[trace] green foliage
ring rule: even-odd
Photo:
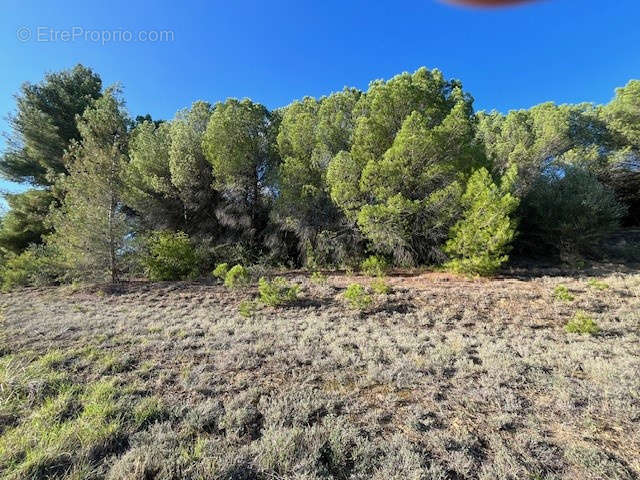
[[[21,253],[31,245],[42,243],[44,235],[50,232],[46,225],[46,218],[54,201],[53,195],[47,190],[37,190],[33,189],[19,194],[8,194],[4,196],[10,210],[3,216],[0,228],[0,247],[16,254]]]
[[[121,260],[128,226],[121,202],[124,186],[124,175],[126,164],[128,118],[120,100],[116,97],[117,91],[109,90],[87,110],[78,121],[78,127],[82,137],[81,143],[74,144],[69,153],[70,175],[60,179],[58,186],[65,194],[62,206],[52,214],[51,222],[54,232],[46,241],[58,250],[72,277],[81,279],[103,281],[108,279],[112,282],[118,281],[122,269]]]
[[[524,201],[522,219],[522,230],[525,242],[533,248],[543,248],[563,254],[589,253],[600,243],[604,236],[617,228],[624,213],[624,209],[617,201],[611,189],[601,184],[595,176],[581,168],[567,167],[560,171],[546,174],[538,180]]]
[[[207,159],[211,163],[218,186],[232,193],[238,193],[248,202],[258,202],[260,192],[273,168],[274,154],[268,137],[273,134],[271,130],[271,116],[266,108],[247,99],[241,101],[230,99],[223,103],[217,104],[208,123],[203,139],[203,146]]]
[[[344,215],[331,200],[328,190],[326,178],[329,161],[339,152],[350,148],[352,135],[355,124],[353,109],[362,92],[352,89],[347,89],[318,100],[309,97],[293,103],[284,109],[277,139],[278,148],[282,161],[279,170],[279,193],[272,214],[282,228],[295,232],[300,252],[306,255],[305,263],[309,264],[308,252],[313,252],[313,259],[316,265],[336,264],[342,261],[359,247],[358,241],[353,241],[358,232],[346,220]]]
[[[385,258],[377,255],[371,255],[361,262],[360,267],[361,271],[366,275],[372,277],[383,277],[389,269],[388,263]]]
[[[274,141],[278,126],[270,112],[263,106],[246,99],[241,101],[229,99],[223,103],[218,103],[212,113],[204,134],[202,144],[206,157],[212,168],[215,186],[223,193],[227,201],[224,214],[223,223],[240,231],[249,243],[255,243],[260,233],[265,227],[264,223],[268,216],[264,210],[273,184],[273,174],[278,162]]]
[[[150,281],[165,281],[192,278],[198,274],[199,259],[196,250],[188,236],[182,232],[175,233],[164,231],[155,231],[145,238],[145,251],[142,256],[141,260]]]
[[[16,98],[17,113],[9,118],[9,124],[13,131],[9,147],[0,158],[0,171],[6,179],[18,182],[26,182],[41,186],[50,186],[53,182],[53,175],[67,173],[66,163],[63,158],[65,150],[73,140],[80,140],[80,133],[76,121],[76,116],[81,115],[101,94],[102,83],[100,77],[90,69],[81,65],[77,65],[71,69],[47,74],[41,83],[34,84],[25,82]]]
[[[473,112],[473,100],[458,80],[447,80],[440,71],[423,69],[372,82],[366,93],[350,88],[318,99],[307,97],[275,112],[249,100],[229,99],[214,106],[200,100],[168,122],[154,121],[148,115],[131,122],[115,87],[102,92],[101,78],[80,64],[71,70],[50,74],[37,84],[25,84],[17,96],[17,111],[8,120],[13,131],[0,162],[0,170],[6,179],[27,182],[42,188],[5,196],[10,209],[0,223],[0,250],[9,260],[33,244],[44,244],[56,252],[68,280],[116,281],[125,273],[135,277],[139,272],[128,262],[136,253],[130,242],[155,231],[184,232],[197,244],[202,271],[212,269],[206,259],[223,258],[231,264],[305,265],[309,269],[350,264],[354,268],[366,250],[403,266],[450,261],[447,267],[460,272],[485,275],[495,272],[507,259],[519,217],[518,248],[528,253],[537,248],[571,261],[588,254],[603,254],[597,245],[624,220],[626,226],[640,222],[640,140],[639,129],[640,81],[633,81],[618,91],[609,106],[544,104],[506,114]],[[12,266],[8,285],[32,281]],[[615,254],[635,258],[638,250],[632,244]],[[164,273],[155,278],[174,278],[184,273]]]
[[[238,307],[238,312],[242,317],[246,318],[250,318],[254,315],[258,308],[258,304],[254,301],[248,300],[243,300]]]
[[[1,271],[2,281],[2,290],[6,292],[16,287],[31,285],[35,276],[39,270],[39,263],[34,251],[28,250],[20,254],[9,258],[6,262]]]
[[[463,273],[482,275],[492,275],[508,258],[507,253],[516,232],[516,222],[511,217],[520,201],[510,193],[515,181],[516,168],[512,167],[504,174],[500,187],[493,182],[486,168],[478,169],[470,178],[465,192],[462,198],[462,203],[465,209],[462,218],[451,228],[449,240],[443,250],[454,258],[446,265],[452,270]]]
[[[588,286],[596,290],[603,291],[603,290],[607,290],[610,286],[606,283],[595,279],[590,279],[588,282]]]
[[[229,270],[229,268],[228,263],[224,262],[226,263],[221,263],[217,265],[212,274],[214,277],[224,281],[225,278]]]
[[[640,225],[640,84],[640,80],[632,80],[625,87],[617,89],[615,98],[611,103],[603,108],[603,115],[611,132],[613,146],[615,150],[609,155],[605,168],[601,168],[598,172],[600,179],[613,188],[619,201],[628,207],[626,222],[633,225]]]
[[[62,269],[54,252],[50,249],[43,246],[33,246],[18,255],[12,254],[7,257],[4,264],[0,270],[1,287],[3,291],[8,291],[17,287],[24,286],[40,286],[55,283],[63,273]]]
[[[441,72],[421,69],[414,73],[398,75],[387,82],[377,81],[372,83],[367,93],[360,98],[354,109],[357,117],[351,149],[334,157],[326,174],[332,198],[350,219],[356,220],[361,231],[378,251],[394,256],[397,263],[410,264],[441,258],[440,247],[459,211],[460,179],[468,175],[481,158],[475,142],[474,120],[471,99],[462,89],[458,81],[445,81]]]
[[[585,157],[585,151],[608,142],[608,134],[606,126],[599,117],[599,111],[589,104],[569,105],[557,105],[547,102],[525,110],[511,111],[505,116],[496,112],[478,114],[478,138],[484,146],[486,154],[492,165],[499,171],[504,171],[511,166],[517,166],[518,172],[514,193],[521,198],[527,195],[540,176],[550,168],[554,168],[567,163],[569,157]]]
[[[371,295],[367,294],[365,287],[357,283],[353,283],[348,286],[345,291],[343,295],[349,306],[354,309],[363,310],[367,308],[372,304],[373,300]]]
[[[312,282],[321,285],[323,285],[327,283],[327,275],[324,274],[319,271],[313,271],[310,278]]]
[[[168,409],[161,397],[155,396],[149,396],[151,397],[146,397],[136,404],[133,410],[133,421],[137,429],[143,428],[153,423],[165,420],[169,414]]]
[[[556,300],[570,302],[574,300],[574,296],[570,292],[568,288],[564,285],[561,284],[556,286],[553,292],[553,295]]]
[[[577,311],[569,322],[565,325],[565,331],[568,333],[588,335],[595,335],[599,333],[600,329],[594,319],[585,312],[583,311]]]
[[[605,114],[614,133],[619,137],[618,142],[623,145],[628,145],[638,152],[640,152],[640,80],[631,80],[626,86],[616,90],[616,97],[606,108]]]
[[[260,277],[258,284],[258,290],[261,302],[269,306],[275,307],[295,301],[299,292],[299,285],[289,285],[283,277],[277,277],[271,281],[269,281],[264,277]]]
[[[172,184],[177,190],[179,197],[188,211],[193,211],[198,209],[211,198],[212,192],[211,186],[213,178],[210,166],[206,160],[202,146],[202,141],[212,110],[211,105],[206,102],[198,101],[192,105],[191,109],[179,112],[171,123],[171,128],[169,132],[170,141],[169,156],[169,169]]]
[[[375,293],[381,295],[387,295],[391,290],[391,288],[386,282],[383,278],[377,278],[371,283],[371,287],[374,292]]]
[[[137,221],[143,230],[180,230],[192,232],[197,229],[197,222],[187,209],[180,195],[180,190],[174,185],[170,165],[171,136],[173,125],[166,122],[158,125],[148,120],[136,126],[131,133],[129,145],[129,162],[126,169],[125,176],[126,187],[125,198],[127,205],[135,212]],[[178,165],[174,165],[174,172],[178,171]]]
[[[230,269],[225,276],[224,285],[229,288],[236,288],[243,287],[249,285],[251,278],[248,270],[244,266],[240,265],[236,265]]]
[[[119,395],[117,387],[113,381],[102,381],[83,388],[78,386],[67,388],[48,399],[17,427],[9,430],[0,438],[0,468],[7,478],[47,478],[61,465],[80,465],[96,455],[103,456],[107,446],[115,444],[124,432],[122,414],[117,403]]]

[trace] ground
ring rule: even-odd
[[[285,306],[253,308],[256,287],[229,289],[214,283],[127,283],[114,288],[93,286],[28,289],[1,295],[2,333],[0,348],[0,477],[10,479],[318,479],[640,479],[640,270],[610,265],[569,273],[555,269],[512,273],[490,280],[471,280],[440,273],[408,273],[391,275],[386,281],[393,289],[386,295],[373,295],[373,303],[362,311],[349,309],[341,295],[349,282],[372,283],[368,278],[329,273],[324,277],[289,271],[287,281],[301,285],[298,301]],[[565,325],[574,318],[595,320],[600,330],[593,335],[566,332]]]

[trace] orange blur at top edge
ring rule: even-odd
[[[443,0],[447,3],[451,3],[454,4],[471,6],[478,7],[496,7],[526,3],[530,2],[535,0]]]

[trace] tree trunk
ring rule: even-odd
[[[109,212],[108,234],[109,236],[109,247],[110,263],[111,283],[117,283],[118,279],[118,275],[117,268],[115,247],[114,230],[114,226],[116,206],[116,202],[114,197],[112,194],[111,198],[111,202]]]

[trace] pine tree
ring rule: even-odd
[[[340,151],[330,162],[326,176],[331,198],[350,220],[355,221],[373,251],[393,256],[396,263],[409,265],[444,259],[441,248],[449,229],[459,214],[463,181],[484,159],[475,139],[475,119],[471,98],[456,80],[446,81],[440,71],[421,68],[412,74],[404,73],[386,82],[374,81],[354,106],[355,126],[350,151]]]
[[[124,188],[124,178],[126,163],[127,129],[128,120],[115,90],[108,90],[103,97],[97,100],[77,121],[82,141],[71,146],[69,153],[69,174],[60,181],[65,194],[63,204],[52,216],[51,222],[55,232],[48,238],[48,243],[58,251],[73,277],[88,280],[110,280],[117,283],[121,272],[120,259],[127,229],[126,217],[121,209],[121,198]]]
[[[519,200],[511,194],[516,176],[516,167],[512,166],[505,173],[501,180],[500,186],[496,185],[485,168],[478,169],[470,178],[462,199],[465,210],[462,218],[450,230],[450,240],[446,243],[444,251],[454,258],[448,263],[448,267],[455,271],[481,275],[491,275],[508,259],[507,251],[516,233],[516,222],[511,216],[519,204]]]
[[[278,118],[273,116],[264,106],[247,99],[241,101],[229,99],[223,103],[218,103],[212,114],[203,137],[202,145],[207,159],[212,166],[215,186],[226,200],[225,212],[221,212],[221,220],[226,225],[240,230],[252,246],[256,246],[265,229],[268,218],[268,210],[273,194],[273,175],[278,163],[278,156],[275,150],[275,136],[278,126]]]

